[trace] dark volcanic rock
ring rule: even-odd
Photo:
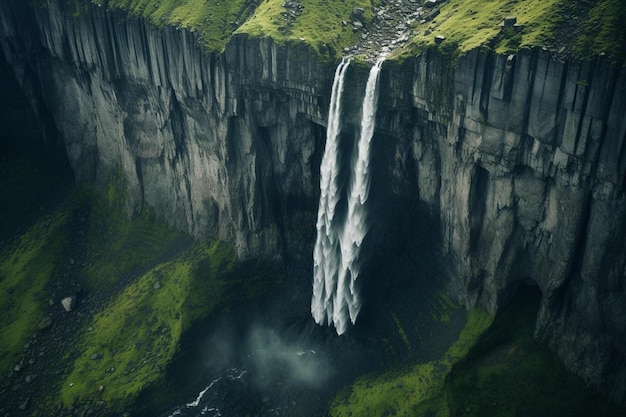
[[[557,352],[568,368],[622,403],[626,389],[626,205],[625,188],[626,74],[600,57],[588,62],[561,62],[545,51],[525,50],[510,56],[474,51],[454,62],[432,50],[401,64],[385,63],[382,71],[373,167],[372,210],[383,210],[390,199],[420,200],[441,221],[441,252],[450,268],[446,278],[450,293],[467,308],[480,304],[493,313],[513,298],[519,285],[536,283],[543,295],[535,334]],[[294,258],[311,256],[318,197],[319,165],[324,145],[326,117],[334,66],[319,62],[307,45],[275,45],[271,40],[235,36],[222,55],[206,54],[193,34],[172,28],[159,28],[93,7],[78,17],[64,15],[53,1],[46,8],[30,9],[26,2],[7,0],[0,3],[0,47],[27,96],[52,114],[77,180],[105,183],[115,170],[121,170],[127,185],[127,210],[132,215],[146,204],[171,225],[198,238],[216,237],[234,243],[240,258]],[[347,107],[358,106],[366,69],[354,64],[348,75]],[[388,13],[392,4],[375,17],[376,25],[389,25]],[[383,48],[388,45],[370,34],[362,44]],[[350,137],[355,121],[348,116],[344,127]],[[406,204],[401,209],[409,213],[415,208]]]

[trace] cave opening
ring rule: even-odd
[[[501,302],[498,310],[498,314],[511,308],[516,305],[525,305],[530,311],[528,317],[532,322],[532,326],[534,327],[543,295],[536,280],[530,277],[526,277],[522,279],[513,281],[508,284],[504,291],[504,295]]]

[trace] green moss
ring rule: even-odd
[[[450,297],[444,293],[438,291],[435,295],[436,302],[433,308],[432,318],[435,320],[445,324],[450,324],[451,315],[454,311],[458,311],[460,307],[450,299]]]
[[[402,59],[419,54],[427,47],[436,47],[442,50],[449,48],[456,54],[463,54],[470,50],[482,47],[487,47],[499,53],[515,53],[519,48],[542,46],[551,41],[562,42],[574,48],[573,54],[579,58],[585,58],[596,54],[605,53],[623,60],[626,37],[626,27],[623,23],[626,18],[626,9],[622,0],[510,0],[506,1],[494,0],[450,0],[441,6],[439,15],[429,22],[415,26],[418,33],[407,46],[394,54],[395,59]],[[500,25],[506,16],[514,16],[521,27],[519,31],[512,29],[503,30]],[[445,41],[439,46],[435,45],[435,36],[445,36]],[[572,26],[572,16],[580,16],[579,20]],[[570,42],[571,37],[577,38]]]
[[[256,2],[251,0],[107,0],[90,0],[96,4],[105,5],[110,8],[125,10],[132,16],[139,17],[147,19],[157,26],[169,25],[184,28],[194,32],[198,32],[205,47],[211,51],[220,51],[231,37],[235,29],[249,17],[254,10]]]
[[[586,3],[595,3],[593,7],[588,13],[588,17],[580,27],[582,33],[578,37],[574,46],[575,51],[579,58],[587,58],[591,55],[598,53],[603,53],[608,55],[610,59],[616,62],[623,62],[626,52],[626,6],[623,0],[601,0],[597,1],[589,1]]]
[[[449,415],[443,388],[445,379],[454,364],[461,360],[491,323],[492,319],[488,313],[480,309],[474,309],[468,316],[467,322],[457,341],[452,344],[442,358],[426,363],[416,364],[409,367],[385,373],[381,375],[373,375],[360,378],[353,384],[340,392],[331,403],[330,416],[383,415],[423,415],[428,412],[433,416],[445,416]]]
[[[124,289],[101,313],[97,314],[75,349],[81,354],[74,360],[73,370],[62,385],[60,396],[64,404],[70,404],[81,399],[99,397],[115,408],[125,406],[141,391],[162,380],[165,368],[173,358],[183,333],[194,321],[211,313],[224,299],[225,283],[218,277],[233,268],[234,254],[230,246],[217,242],[211,245],[198,244],[173,260],[161,263],[144,274],[135,282]],[[100,385],[105,389],[98,393]]]
[[[523,47],[543,46],[547,41],[564,39],[574,33],[580,36],[573,44],[577,58],[602,53],[623,59],[626,36],[626,26],[622,24],[626,16],[626,10],[622,0],[450,0],[441,4],[439,16],[424,24],[414,23],[417,34],[407,46],[395,52],[394,59],[404,59],[418,54],[428,47],[437,47],[445,53],[461,54],[484,45],[500,53],[512,53]],[[364,8],[363,20],[367,24],[374,18],[373,7],[381,5],[379,0],[300,0],[301,10],[293,17],[286,18],[287,12],[283,0],[156,0],[89,0],[111,8],[124,10],[133,16],[145,18],[158,26],[171,25],[199,33],[204,46],[210,51],[221,51],[235,33],[272,38],[278,42],[304,42],[325,59],[336,59],[344,48],[360,40],[349,23],[352,10],[356,7]],[[515,16],[522,30],[508,33],[499,26],[506,16]],[[69,12],[76,14],[82,10],[77,0],[63,0]],[[573,8],[576,16],[582,16],[573,29],[568,27],[568,11]],[[435,38],[438,34],[447,38],[440,46],[435,46]]]
[[[406,347],[408,352],[410,352],[412,348],[411,344],[406,331],[402,325],[399,319],[396,314],[392,311],[391,312],[392,318],[398,330],[398,333],[402,339]]]
[[[148,266],[153,264],[171,250],[183,237],[182,233],[171,230],[162,222],[156,219],[152,210],[146,205],[139,216],[129,219],[124,208],[126,199],[125,184],[120,173],[115,173],[109,182],[104,195],[87,186],[82,189],[82,197],[86,204],[90,206],[87,265],[85,272],[88,289],[101,289],[111,288],[123,278]]]
[[[513,46],[507,37],[500,36],[502,30],[500,25],[506,16],[516,16],[518,24],[522,25],[523,31],[514,42],[516,47],[538,45],[553,34],[558,20],[559,5],[563,0],[510,0],[505,2],[498,0],[477,0],[471,1],[451,0],[441,5],[440,14],[433,20],[417,28],[419,34],[414,37],[407,49],[398,52],[398,56],[413,55],[423,48],[435,45],[435,36],[443,36],[447,39],[441,44],[440,48],[444,48],[449,44],[461,54],[486,44],[500,52],[504,52]]]
[[[528,417],[540,415],[548,417],[567,416],[609,416],[624,415],[624,410],[620,410],[589,389],[577,378],[565,371],[554,354],[534,340],[533,333],[539,298],[525,296],[496,318],[493,325],[484,335],[465,361],[456,366],[447,379],[445,389],[451,415],[463,414],[469,417],[491,415],[506,417]]]
[[[1,249],[0,258],[0,370],[5,370],[11,366],[21,351],[23,346],[35,330],[43,318],[44,310],[50,298],[45,289],[54,270],[58,266],[62,251],[67,243],[67,234],[65,230],[66,213],[57,212],[52,215],[42,218],[25,233],[12,246]]]
[[[284,0],[268,0],[261,3],[251,18],[236,31],[240,33],[245,33],[253,36],[270,37],[280,42],[291,41],[302,41],[310,45],[321,56],[333,59],[341,55],[342,48],[356,42],[358,38],[358,33],[353,32],[351,24],[343,25],[343,22],[351,22],[350,16],[354,7],[360,7],[364,9],[363,19],[366,24],[373,18],[372,7],[380,2],[375,0],[347,0],[341,1],[319,0],[301,0],[302,11],[291,24],[287,23],[282,15],[285,11]]]
[[[340,1],[320,0],[301,0],[302,12],[289,22],[282,16],[286,11],[283,0],[265,0],[261,2],[248,0],[108,0],[107,7],[125,10],[131,15],[148,19],[157,26],[170,25],[184,28],[200,34],[203,44],[211,51],[221,51],[234,33],[243,33],[255,36],[271,37],[280,42],[287,41],[298,41],[302,38],[323,56],[335,57],[343,47],[354,42],[358,38],[349,25],[343,26],[342,21],[350,22],[350,14],[355,6],[365,8],[364,18],[366,22],[373,18],[372,3],[378,0],[344,0]],[[105,4],[104,0],[90,0],[96,4]]]

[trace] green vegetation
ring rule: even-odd
[[[74,361],[73,370],[61,387],[61,398],[66,405],[78,400],[94,396],[102,385],[101,398],[114,406],[126,405],[142,390],[164,378],[164,371],[176,352],[181,336],[195,320],[206,316],[225,300],[224,292],[225,284],[219,277],[233,268],[234,254],[230,246],[217,242],[211,245],[199,244],[170,261],[159,264],[123,290],[101,313],[97,314],[76,348],[80,355]]]
[[[589,11],[588,18],[581,26],[581,32],[575,43],[574,50],[578,57],[583,58],[587,58],[593,54],[602,53],[606,54],[613,60],[617,62],[623,61],[626,54],[626,6],[623,0],[609,0],[589,1],[579,0],[579,2],[590,4],[594,4],[593,8]]]
[[[407,46],[396,52],[395,59],[403,59],[419,53],[425,48],[435,46],[435,36],[440,35],[447,39],[438,47],[445,53],[462,54],[479,47],[488,47],[499,53],[510,53],[524,47],[542,46],[548,43],[558,44],[562,42],[579,58],[586,58],[595,54],[604,53],[615,59],[623,59],[626,40],[626,8],[621,0],[448,0],[441,5],[440,14],[424,24],[413,23],[417,34]],[[362,19],[366,26],[374,19],[373,8],[381,4],[380,0],[299,0],[300,9],[287,9],[283,0],[90,0],[94,3],[127,11],[132,16],[145,18],[158,26],[171,25],[199,33],[204,46],[210,51],[221,51],[234,34],[245,34],[258,37],[270,37],[279,42],[304,42],[325,59],[337,59],[343,48],[359,41],[360,33],[353,31],[349,23],[352,11],[357,7],[364,8]],[[516,16],[519,29],[502,29],[500,25],[506,16]],[[77,0],[63,0],[69,12],[75,15],[81,12]],[[580,20],[571,20],[573,16],[580,16]]]
[[[442,36],[446,38],[442,46],[452,45],[452,49],[456,52],[463,53],[482,46],[489,46],[502,53],[511,50],[517,50],[518,47],[540,45],[552,35],[560,18],[558,4],[564,0],[512,0],[504,2],[499,0],[478,0],[472,1],[450,0],[442,5],[440,15],[430,22],[421,26],[408,49],[400,52],[400,56],[413,53],[422,48],[435,45],[435,36]],[[523,30],[518,38],[514,33],[502,33],[501,23],[506,16],[516,16],[518,24],[522,25]],[[515,35],[515,40],[510,42]]]
[[[534,340],[533,333],[539,298],[526,295],[496,318],[493,325],[463,362],[458,365],[447,378],[445,390],[451,416],[460,413],[469,417],[496,415],[501,417],[564,416],[610,416],[625,415],[625,410],[619,410],[598,394],[587,388],[582,381],[565,371],[554,354]]]
[[[459,310],[460,307],[451,300],[449,296],[441,292],[437,292],[435,295],[436,305],[433,306],[433,319],[448,325],[450,322],[452,312]]]
[[[11,367],[25,344],[44,318],[44,310],[48,303],[50,296],[45,290],[54,270],[59,266],[62,251],[67,243],[67,234],[65,230],[66,213],[58,212],[39,220],[11,246],[3,248],[0,253],[0,371],[4,371]]]
[[[622,0],[510,0],[505,2],[498,0],[449,0],[441,6],[439,15],[430,22],[416,27],[418,33],[408,46],[396,52],[396,58],[401,59],[417,54],[425,48],[435,46],[435,36],[444,36],[445,40],[439,47],[444,53],[463,54],[473,49],[484,47],[492,49],[499,53],[515,53],[519,48],[541,46],[548,44],[561,44],[574,50],[569,52],[580,58],[588,58],[594,54],[605,53],[618,61],[623,59],[626,42],[626,27],[623,23],[626,18],[626,8]],[[504,18],[510,16],[515,17],[520,29],[508,28],[504,29],[500,26]],[[579,16],[580,20],[571,20],[575,16]]]
[[[564,370],[557,357],[533,338],[534,325],[540,298],[538,294],[521,290],[516,301],[493,320],[485,311],[477,309],[470,312],[467,322],[459,337],[441,358],[430,362],[410,365],[383,374],[361,377],[340,392],[331,403],[330,416],[376,415],[449,417],[461,415],[471,417],[497,416],[502,417],[531,417],[535,416],[558,417],[608,416],[624,415],[626,411],[617,407],[587,387],[581,380]]]
[[[127,11],[132,16],[146,18],[157,26],[169,25],[184,28],[200,34],[204,46],[211,51],[220,51],[232,35],[235,29],[249,17],[254,10],[256,1],[252,0],[107,0],[90,0],[94,3]]]
[[[392,318],[398,330],[398,333],[402,339],[402,340],[406,347],[408,352],[412,351],[412,346],[406,331],[402,325],[399,319],[396,314],[392,311],[391,312]]]
[[[284,0],[266,0],[260,4],[252,17],[238,29],[237,33],[244,33],[254,36],[270,37],[280,42],[289,41],[303,41],[312,46],[315,51],[322,56],[332,59],[339,57],[343,47],[355,43],[358,37],[358,33],[353,32],[351,25],[344,25],[343,22],[350,22],[351,11],[356,7],[364,8],[363,21],[367,24],[373,17],[372,7],[378,4],[378,0],[348,0],[340,1],[318,0],[301,0],[302,12],[295,19],[292,24],[288,24],[282,15],[285,11]]]
[[[331,403],[330,416],[345,416],[370,415],[374,416],[393,415],[403,416],[416,415],[423,415],[428,412],[435,416],[449,416],[444,393],[444,382],[453,365],[458,362],[466,355],[482,333],[488,328],[492,321],[492,317],[482,309],[474,309],[468,316],[467,322],[458,339],[440,359],[425,363],[418,364],[385,373],[381,375],[371,375],[357,379],[355,383],[341,391]]]
[[[302,38],[323,56],[337,57],[343,46],[356,42],[357,36],[348,25],[343,26],[342,21],[350,22],[350,14],[354,7],[363,7],[365,11],[363,18],[367,22],[373,18],[372,5],[377,0],[344,0],[340,1],[318,0],[301,0],[302,11],[292,21],[282,16],[287,13],[284,0],[125,0],[91,0],[95,3],[127,11],[130,15],[147,19],[157,26],[170,25],[187,29],[200,34],[205,47],[211,51],[221,51],[234,33],[248,34],[254,36],[271,37],[280,42],[287,41],[298,41]]]
[[[104,193],[98,192],[88,186],[83,186],[78,198],[90,207],[87,264],[85,270],[87,289],[108,289],[125,277],[142,269],[144,270],[171,251],[185,237],[179,232],[173,231],[161,222],[156,220],[150,207],[144,207],[140,215],[131,221],[125,211],[126,189],[122,174],[119,170],[112,176]]]

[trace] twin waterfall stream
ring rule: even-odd
[[[370,70],[363,101],[359,140],[352,160],[347,193],[347,211],[344,219],[336,217],[337,206],[343,195],[341,183],[339,179],[341,160],[340,144],[341,126],[341,101],[345,76],[351,60],[344,58],[336,70],[332,88],[327,129],[326,145],[320,169],[320,199],[316,226],[317,234],[314,251],[314,276],[311,312],[316,323],[334,325],[338,336],[347,330],[350,321],[354,324],[361,307],[357,282],[360,270],[359,255],[362,242],[368,230],[366,207],[369,192],[370,180],[369,160],[370,156],[370,146],[374,130],[378,91],[378,79],[384,58],[380,58]]]

